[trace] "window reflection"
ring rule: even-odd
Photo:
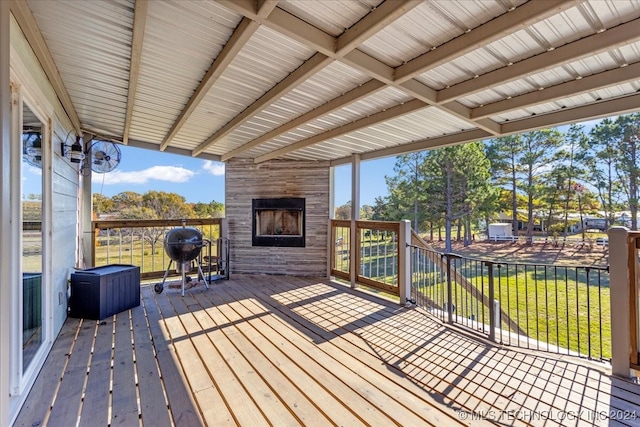
[[[22,196],[21,200],[22,210],[22,278],[23,300],[22,308],[23,364],[23,372],[26,370],[43,342],[43,298],[42,279],[43,261],[42,206],[43,182],[42,171],[43,145],[42,124],[28,107],[24,104],[23,108],[22,159],[21,177],[22,187]]]

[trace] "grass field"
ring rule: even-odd
[[[163,244],[163,237],[169,227],[165,229],[152,229],[146,230],[144,236],[139,228],[135,232],[125,229],[118,229],[102,233],[96,240],[94,266],[100,266],[111,264],[129,264],[139,266],[142,273],[157,272],[164,272],[169,264],[170,258],[166,255]],[[218,226],[200,226],[204,238],[212,241],[211,253],[216,254],[216,241],[219,236]],[[202,251],[203,255],[208,255],[208,247],[204,246]],[[171,268],[175,269],[175,262]]]
[[[489,275],[485,260],[497,263],[493,268],[494,298],[500,303],[502,333],[498,333],[498,341],[507,344],[552,351],[577,353],[597,359],[608,360],[611,356],[611,338],[609,276],[605,268],[608,260],[607,248],[595,246],[571,246],[559,247],[541,244],[530,246],[508,243],[477,242],[466,248],[461,245],[454,245],[454,252],[463,258],[455,260],[453,266],[466,280],[452,280],[452,299],[457,321],[461,323],[473,323],[479,328],[489,324],[489,307],[482,301],[489,296]],[[397,284],[397,245],[391,240],[369,239],[364,241],[360,254],[360,275],[388,284]],[[440,271],[413,261],[413,286],[428,295],[442,308],[446,300],[446,276]],[[336,265],[343,271],[349,271],[348,240],[336,248]]]

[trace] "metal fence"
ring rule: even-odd
[[[411,246],[412,278],[412,301],[446,322],[461,325],[483,334],[493,341],[507,345],[578,356],[596,360],[611,360],[611,334],[609,280],[608,268],[595,267],[493,262],[441,253],[418,246]]]
[[[222,218],[198,218],[196,219],[178,220],[133,220],[93,221],[94,238],[92,242],[92,252],[93,266],[101,266],[116,263],[132,264],[141,267],[141,278],[157,278],[162,277],[170,261],[164,250],[164,236],[170,229],[184,225],[199,229],[202,233],[204,238],[212,243],[211,251],[205,255],[215,254],[217,250],[217,240],[221,235],[221,228]]]

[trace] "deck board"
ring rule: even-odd
[[[165,325],[163,318],[153,296],[153,290],[145,285],[141,290],[141,296],[147,315],[150,330],[156,353],[158,363],[165,388],[172,422],[176,425],[204,425],[200,414],[197,408],[193,394],[189,392],[176,351],[171,342],[170,335]],[[142,421],[148,425],[153,425],[153,418],[149,417],[147,421]]]
[[[208,322],[220,324],[236,324],[239,334],[227,334],[228,338],[256,372],[260,372],[263,379],[270,389],[270,393],[277,395],[291,412],[295,419],[294,425],[316,423],[316,425],[328,425],[324,414],[316,408],[303,392],[300,392],[285,374],[279,364],[286,357],[273,346],[272,342],[260,334],[253,334],[241,318],[232,316],[215,307],[211,307],[198,313],[203,320],[203,327]],[[203,293],[196,293],[196,298],[206,306],[212,305]],[[281,365],[289,366],[288,362]]]
[[[145,391],[140,394],[140,408],[142,420],[153,419],[155,427],[167,427],[171,426],[171,420],[165,396],[166,394],[156,359],[155,351],[152,343],[146,315],[146,307],[142,305],[143,310],[131,310],[135,348],[135,357],[138,385],[140,389]]]
[[[353,348],[345,348],[336,343],[341,337],[326,333],[321,336],[308,335],[315,342],[327,341],[322,346],[324,364],[333,368],[337,366],[354,373],[366,381],[371,385],[375,385],[380,388],[385,386],[383,391],[387,394],[387,401],[401,402],[407,405],[402,408],[396,408],[396,413],[402,413],[402,417],[411,419],[395,419],[402,425],[424,425],[428,424],[441,425],[449,419],[438,414],[434,414],[435,410],[425,411],[420,411],[420,417],[416,419],[412,411],[421,406],[425,406],[423,402],[408,393],[400,393],[396,390],[399,384],[393,382],[394,374],[384,376],[388,369],[380,366],[380,360],[362,352],[355,352]],[[266,322],[288,340],[302,348],[306,345],[307,352],[317,353],[308,342],[294,341],[293,334],[300,334],[295,327],[289,326],[289,322],[282,321],[278,322],[274,318],[270,317],[263,320]],[[364,391],[363,396],[369,396],[375,394]],[[279,309],[275,306],[271,306],[270,310],[274,312]],[[268,306],[267,297],[260,301]],[[248,304],[249,297],[240,303]],[[386,406],[383,401],[377,403]],[[315,356],[316,361],[321,357]],[[252,295],[259,295],[256,291]],[[281,316],[287,316],[283,312]]]
[[[53,426],[62,426],[69,425],[66,420],[75,420],[79,417],[82,401],[82,397],[87,377],[96,328],[96,320],[87,320],[79,324],[77,337],[65,371],[61,374],[62,380],[53,400],[53,403],[49,417],[44,423]]]
[[[258,322],[259,314],[248,317],[253,320],[254,325],[249,325],[245,322],[238,322],[243,328],[253,326],[256,334],[261,336],[266,340],[279,344],[282,354],[274,363],[281,365],[288,365],[291,372],[301,371],[302,377],[290,377],[290,382],[298,382],[300,378],[305,378],[309,381],[319,383],[323,389],[320,395],[323,402],[318,402],[326,406],[325,415],[327,410],[334,410],[338,411],[344,408],[339,408],[340,402],[328,393],[327,389],[334,393],[344,392],[349,399],[351,414],[345,413],[350,422],[360,424],[362,421],[356,419],[356,414],[368,413],[367,417],[373,422],[390,422],[382,411],[378,411],[355,393],[348,390],[347,385],[339,381],[340,373],[335,371],[340,367],[335,364],[332,371],[328,370],[318,354],[310,361],[309,353],[304,351],[304,346],[296,345],[295,338],[290,334],[285,338]],[[309,389],[307,399],[315,398],[316,394]],[[231,317],[231,307],[225,308],[220,309],[228,312]],[[299,384],[299,387],[308,388],[308,384]]]
[[[112,408],[110,421],[111,425],[134,426],[138,424],[139,415],[138,402],[139,401],[136,380],[136,370],[134,364],[134,357],[131,320],[130,319],[130,311],[126,311],[116,315],[114,342],[113,368],[111,392],[112,401],[111,408]]]
[[[101,325],[97,330],[92,351],[90,368],[85,389],[85,394],[80,415],[80,421],[79,425],[89,427],[109,423],[110,394],[109,387],[102,387],[103,384],[108,384],[111,380],[112,347],[113,339],[113,317],[110,322],[105,322],[105,325]]]
[[[200,285],[187,290],[182,298],[180,290],[168,286],[158,295],[148,285],[141,288],[141,305],[99,322],[68,319],[17,420],[15,426],[50,425],[219,426],[370,425],[426,426],[491,424],[548,426],[591,425],[640,426],[640,385],[608,375],[607,366],[569,357],[494,345],[460,328],[451,328],[421,310],[402,306],[324,279],[266,276],[234,275],[231,280],[215,282],[208,289]]]
[[[43,425],[49,415],[50,409],[50,405],[60,384],[62,374],[66,366],[74,344],[77,330],[80,320],[78,319],[67,319],[65,326],[56,339],[39,375],[38,379],[30,391],[29,396],[22,408],[21,415],[13,426],[27,427]]]

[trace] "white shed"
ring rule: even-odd
[[[490,240],[498,237],[510,237],[513,235],[512,230],[512,225],[509,223],[493,223],[488,225],[488,233]]]

